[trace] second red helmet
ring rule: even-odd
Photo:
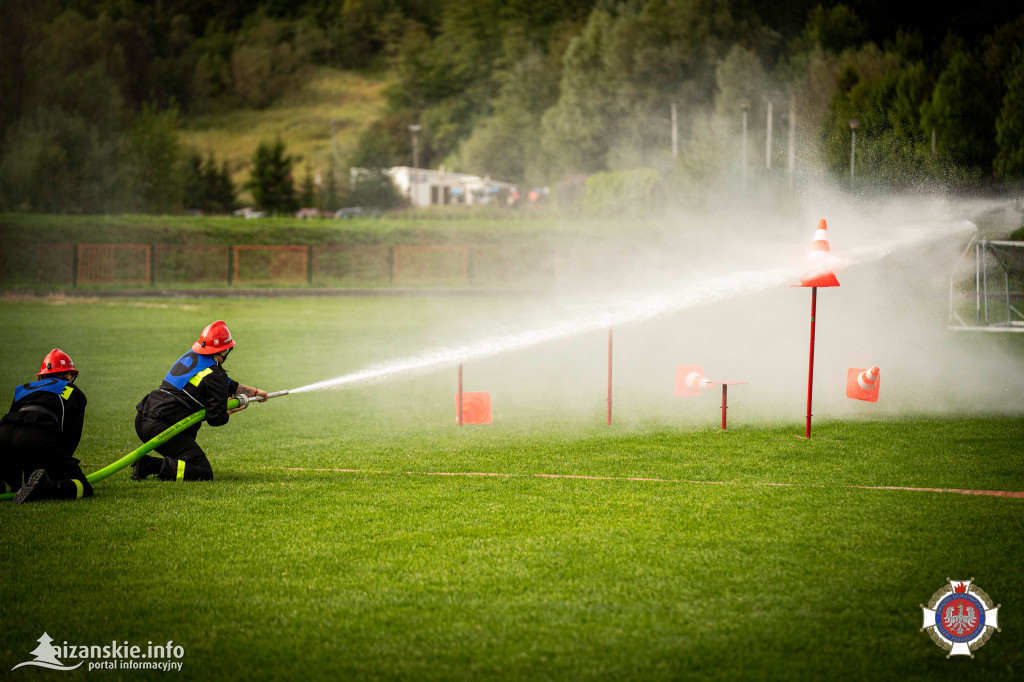
[[[75,368],[73,361],[65,352],[58,348],[54,348],[43,358],[40,370],[36,376],[41,377],[53,374],[59,374],[69,372],[76,375],[80,372]]]
[[[196,353],[204,355],[211,355],[219,353],[233,347],[235,343],[227,326],[223,320],[218,320],[208,325],[201,333],[198,340],[193,344],[192,349]]]

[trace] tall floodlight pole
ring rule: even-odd
[[[676,103],[671,103],[671,146],[673,159],[678,156],[678,138],[677,115]]]
[[[421,125],[417,124],[413,124],[408,126],[412,136],[413,167],[410,188],[411,203],[415,207],[417,200],[417,170],[419,166],[419,133],[422,129]]]
[[[853,119],[849,120],[849,125],[851,129],[851,146],[850,169],[850,178],[851,188],[853,187],[855,175],[855,154],[856,132],[860,124],[859,120]]]
[[[791,93],[789,104],[789,124],[788,151],[787,157],[788,163],[787,169],[788,185],[792,188],[795,169],[796,122],[796,98],[795,93]]]
[[[772,128],[773,122],[773,105],[771,100],[766,98],[767,104],[766,131],[766,150],[765,159],[766,169],[771,169]]]
[[[744,193],[746,192],[747,176],[747,122],[748,112],[752,102],[747,98],[740,99],[740,104],[742,111],[742,155],[741,166],[743,189]]]
[[[608,334],[608,376],[607,399],[607,414],[606,423],[610,426],[612,422],[612,403],[613,351],[613,328],[609,327]]]

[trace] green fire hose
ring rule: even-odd
[[[88,483],[94,484],[129,466],[182,431],[205,419],[206,411],[201,410],[181,420],[128,454],[105,467],[86,476]],[[246,406],[251,402],[262,402],[272,397],[286,395],[289,391],[281,391],[268,394],[267,398],[249,398],[243,395],[230,398],[227,404],[228,410]],[[0,494],[0,500],[9,500],[14,498],[15,492]]]

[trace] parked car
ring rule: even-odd
[[[379,209],[375,208],[353,207],[346,207],[337,210],[334,214],[335,218],[345,219],[360,218],[376,218],[380,214]]]
[[[295,218],[302,219],[321,218],[322,214],[320,210],[316,208],[300,208],[295,214]]]
[[[237,217],[242,217],[249,219],[262,218],[266,216],[265,212],[259,211],[252,207],[244,207],[233,212],[233,215]]]

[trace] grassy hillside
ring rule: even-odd
[[[339,159],[339,172],[344,172],[360,135],[381,113],[383,106],[382,90],[386,82],[354,73],[323,67],[310,73],[307,80],[290,94],[263,110],[240,110],[197,117],[186,121],[181,141],[205,155],[212,151],[220,161],[228,160],[234,182],[239,189],[248,179],[253,154],[261,141],[271,141],[280,136],[295,161],[296,179],[303,179],[307,160],[316,172],[326,173],[332,149],[331,129],[333,120]]]

